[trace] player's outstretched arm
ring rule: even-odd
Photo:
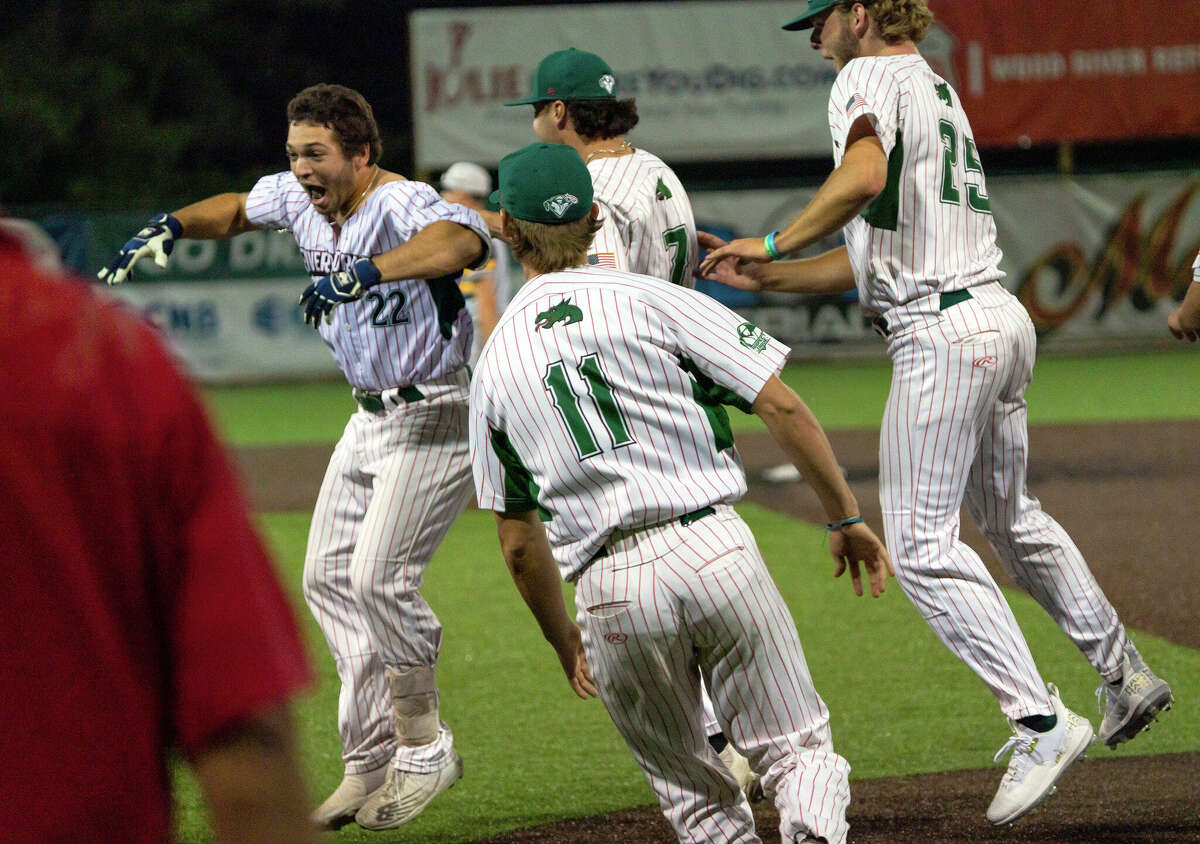
[[[840,165],[830,175],[810,202],[790,224],[769,240],[775,254],[768,252],[768,238],[741,238],[714,250],[707,255],[700,267],[701,275],[707,275],[719,260],[729,257],[760,263],[773,260],[780,255],[797,251],[839,231],[883,191],[887,183],[887,156],[879,139],[867,118],[861,117],[853,124],[847,138],[846,152]]]
[[[837,564],[835,578],[849,569],[856,594],[863,595],[859,564],[867,569],[872,595],[876,598],[884,592],[887,575],[893,573],[890,558],[882,543],[861,519],[857,500],[848,486],[827,437],[812,412],[796,393],[776,376],[772,376],[757,396],[751,410],[765,422],[769,431],[791,462],[799,469],[816,493],[828,518],[831,537],[830,549]]]
[[[121,283],[129,277],[135,264],[143,257],[152,257],[157,266],[166,267],[176,239],[183,237],[194,239],[209,239],[230,237],[255,228],[246,217],[245,204],[247,194],[226,193],[217,195],[185,207],[169,214],[161,214],[148,221],[122,248],[118,253],[98,274],[99,278],[111,285]]]
[[[846,247],[842,246],[811,258],[787,261],[779,261],[765,264],[744,261],[731,257],[718,261],[710,272],[702,277],[740,289],[753,291],[792,292],[810,295],[834,295],[853,289],[855,282]],[[698,231],[698,241],[704,249],[717,249],[726,243],[723,239],[706,232]]]
[[[1186,339],[1193,343],[1200,338],[1200,282],[1193,282],[1189,286],[1183,302],[1169,314],[1167,321],[1168,327],[1172,334],[1178,339]]]
[[[571,687],[581,699],[598,696],[583,649],[580,630],[567,613],[562,595],[561,580],[542,525],[535,510],[522,513],[495,513],[502,552],[514,582],[539,624],[546,639],[554,648]]]
[[[459,273],[463,270],[481,264],[490,250],[490,244],[471,228],[449,220],[440,220],[425,227],[407,241],[372,259],[380,274],[381,281],[405,279],[431,279]]]

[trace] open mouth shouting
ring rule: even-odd
[[[302,186],[306,191],[313,206],[324,213],[328,213],[331,199],[328,195],[326,189],[322,186],[310,183],[304,183]]]

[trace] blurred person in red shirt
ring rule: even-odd
[[[6,318],[0,337],[0,558],[5,565],[0,607],[0,840],[59,841],[77,837],[127,842],[164,841],[172,836],[168,752],[180,749],[198,777],[218,838],[241,841],[299,841],[308,839],[307,798],[296,757],[286,701],[311,680],[311,669],[286,598],[249,517],[240,487],[194,393],[148,325],[94,294],[80,279],[44,272],[9,229],[0,226],[0,303]]]

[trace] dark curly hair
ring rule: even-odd
[[[333,132],[341,147],[343,154],[351,154],[365,145],[369,147],[368,165],[376,164],[382,154],[382,144],[379,131],[371,107],[361,94],[345,86],[321,83],[304,89],[292,98],[287,107],[286,113],[288,122],[312,123],[325,126]]]
[[[586,141],[621,136],[633,129],[638,122],[636,103],[633,98],[622,100],[568,100],[564,102],[575,131]],[[535,116],[551,105],[553,101],[543,101],[535,105]]]

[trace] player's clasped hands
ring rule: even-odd
[[[719,238],[706,232],[697,231],[699,246],[710,250],[699,266],[698,273],[701,277],[708,278],[718,264],[726,259],[733,259],[734,264],[751,263],[762,263],[771,260],[762,238],[741,238],[726,242]]]
[[[744,259],[732,253],[722,252],[726,247],[744,242],[756,243],[761,248],[762,242],[752,238],[729,242],[713,234],[698,230],[697,235],[699,246],[710,251],[697,270],[697,275],[702,278],[721,283],[734,288],[756,292],[764,288],[756,272],[758,261],[751,259]]]
[[[839,577],[848,569],[856,596],[863,596],[860,564],[866,569],[872,596],[877,598],[884,593],[888,575],[894,575],[894,568],[889,554],[883,543],[865,523],[855,523],[830,532],[830,551],[836,563],[834,576]]]
[[[305,322],[316,328],[322,318],[328,319],[331,312],[338,305],[359,299],[367,289],[383,280],[380,271],[370,259],[363,259],[354,263],[348,270],[335,272],[320,278],[307,286],[299,298],[299,304],[305,308]]]

